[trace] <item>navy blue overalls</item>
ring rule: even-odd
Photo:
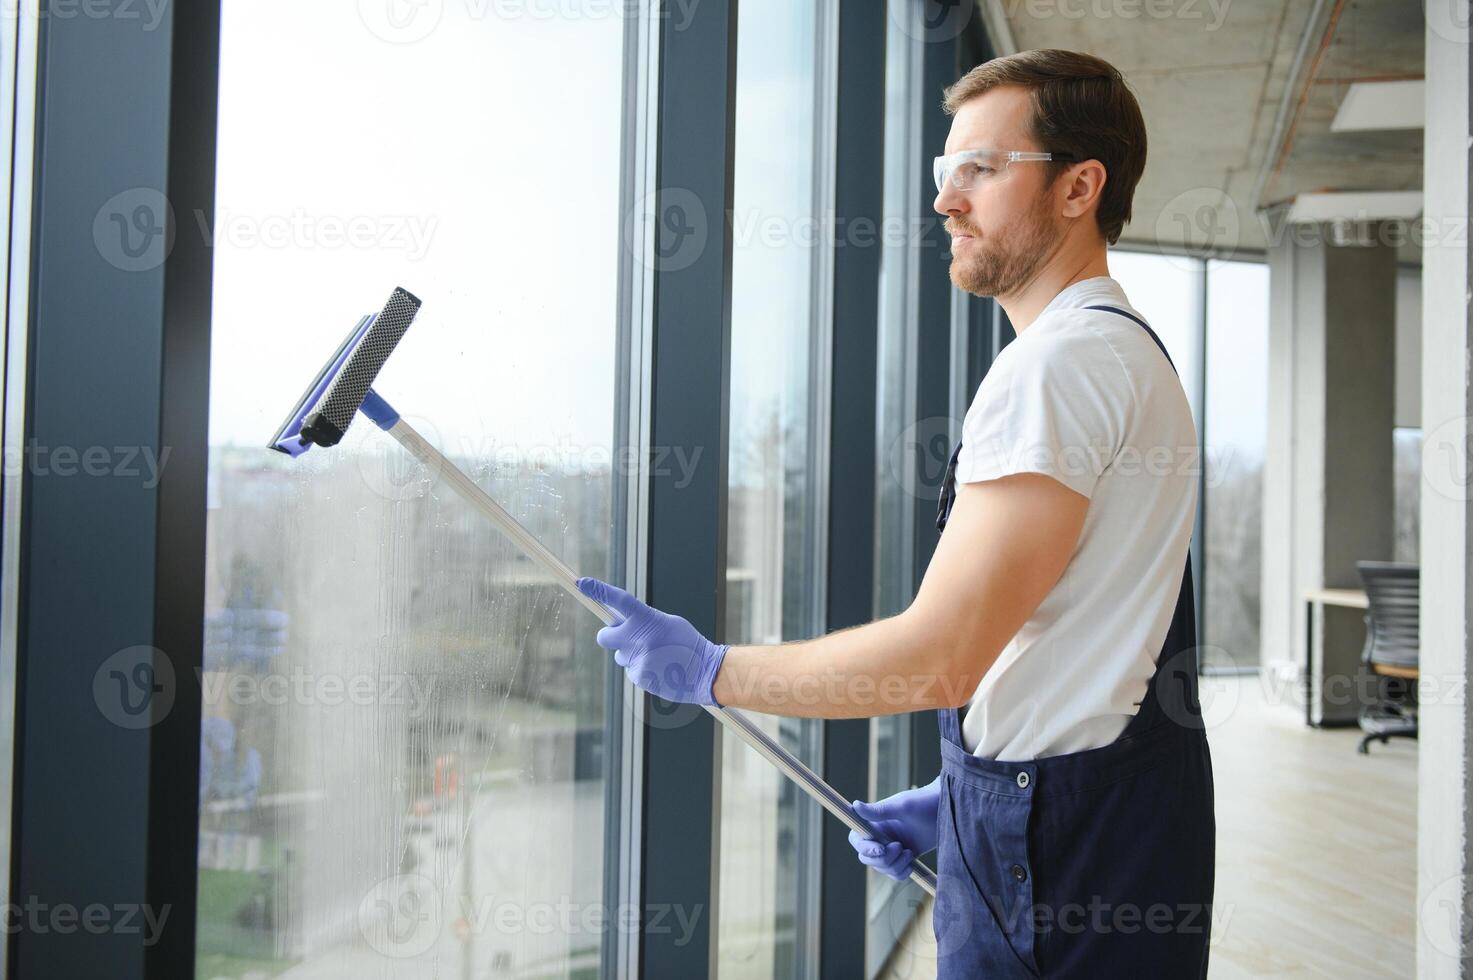
[[[963,748],[958,709],[940,711],[942,765],[937,858],[938,887],[933,914],[940,980],[1023,978],[1178,980],[1206,977],[1214,881],[1215,825],[1211,762],[1197,694],[1196,629],[1191,563],[1188,559],[1173,618],[1140,707],[1117,740],[1099,748],[1021,762],[1002,762],[975,757]],[[954,500],[959,443],[951,457],[941,494],[937,525],[943,531]],[[1122,309],[1094,306],[1136,320],[1166,352],[1151,327]]]

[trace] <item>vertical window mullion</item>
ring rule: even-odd
[[[846,2],[838,10],[835,77],[831,96],[834,104],[832,291],[830,345],[828,499],[826,551],[825,627],[831,631],[867,622],[874,616],[876,451],[874,423],[877,403],[880,258],[884,186],[884,135],[885,77],[875,66],[885,64],[886,0]],[[823,829],[818,976],[828,979],[863,976],[865,944],[854,940],[866,932],[866,870],[855,859],[844,826],[828,820]],[[850,799],[868,796],[870,723],[867,718],[824,722],[823,772],[827,781]]]
[[[654,606],[679,610],[701,632],[720,638],[725,610],[730,331],[732,158],[735,118],[736,0],[716,0],[686,9],[673,4],[660,6],[654,263],[647,546],[647,598]],[[720,741],[712,718],[695,706],[676,706],[639,694],[645,719],[641,851],[642,922],[640,976],[706,976],[714,973],[717,881]],[[689,477],[658,457],[676,449],[701,456]],[[670,928],[666,919],[678,909],[695,925],[689,935]],[[651,910],[665,912],[657,923]]]

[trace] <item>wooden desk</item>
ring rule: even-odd
[[[1315,696],[1314,683],[1315,679],[1314,656],[1315,606],[1334,606],[1350,608],[1368,609],[1368,599],[1363,589],[1323,588],[1305,592],[1306,608],[1306,651],[1304,685],[1305,715],[1307,726],[1315,726],[1312,713]]]

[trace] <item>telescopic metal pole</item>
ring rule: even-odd
[[[466,474],[401,418],[397,418],[387,430],[402,446],[444,480],[470,504],[489,518],[508,535],[527,556],[542,565],[558,584],[604,623],[611,625],[619,621],[615,613],[577,589],[575,573]],[[854,813],[848,801],[800,760],[786,750],[743,713],[722,706],[703,706],[717,721],[744,741],[812,798],[851,829],[880,841],[884,837]],[[912,862],[911,879],[932,896],[936,894],[936,874],[917,859]]]

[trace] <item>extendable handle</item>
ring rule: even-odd
[[[493,521],[528,557],[542,565],[554,581],[603,622],[612,626],[619,619],[613,612],[578,589],[576,574],[496,501],[400,417],[382,398],[370,389],[361,407],[365,414],[453,488],[466,501]],[[831,814],[852,830],[881,841],[885,837],[854,813],[848,801],[797,757],[791,754],[742,712],[725,707],[703,706],[726,729],[740,738]],[[912,862],[911,879],[930,895],[936,894],[936,873],[917,859]]]

